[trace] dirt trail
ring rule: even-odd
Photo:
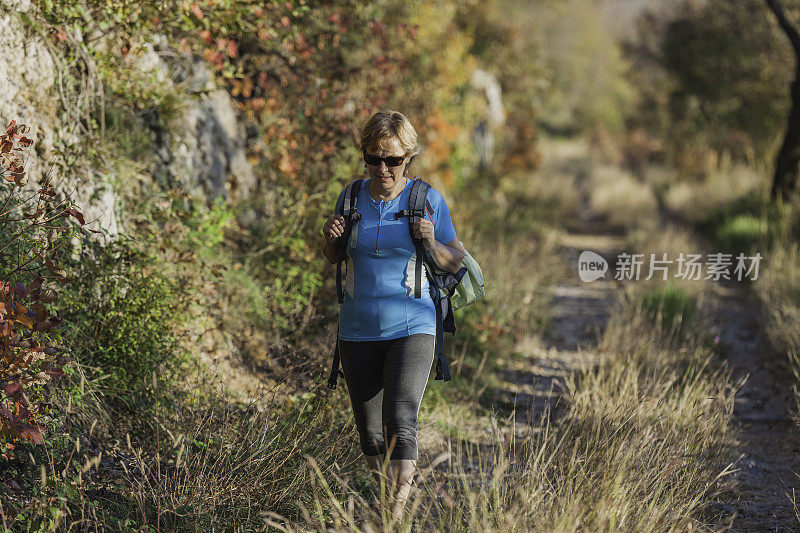
[[[517,346],[516,351],[524,356],[507,362],[501,373],[504,383],[500,396],[508,409],[515,406],[517,423],[537,423],[546,410],[556,414],[562,405],[559,401],[563,395],[566,375],[578,371],[582,360],[592,360],[594,347],[612,312],[619,288],[616,282],[599,280],[586,284],[579,279],[577,273],[578,256],[582,250],[593,250],[609,260],[618,252],[619,240],[603,235],[586,233],[582,234],[568,233],[561,242],[559,252],[566,267],[571,266],[575,269],[564,277],[563,281],[553,287],[551,293],[551,326],[545,336],[524,338]],[[613,273],[605,275],[611,279]]]
[[[736,513],[732,531],[750,532],[755,531],[787,532],[800,530],[791,496],[795,493],[800,504],[800,481],[796,473],[800,473],[800,431],[791,417],[794,401],[792,395],[794,377],[789,367],[786,354],[774,350],[765,334],[755,296],[745,287],[717,285],[711,311],[720,329],[719,335],[725,357],[732,367],[734,380],[748,378],[736,395],[734,410],[734,427],[739,443],[735,450],[736,455],[741,457],[734,477],[735,487],[720,503],[723,512]]]
[[[735,380],[750,375],[735,398],[733,427],[738,443],[732,452],[739,460],[731,489],[717,504],[719,517],[735,516],[731,531],[800,531],[790,495],[795,491],[800,504],[799,462],[800,432],[790,417],[794,379],[784,355],[775,351],[765,335],[755,295],[743,284],[725,282],[712,285],[712,294],[701,313],[708,318],[719,335],[723,354],[731,366]],[[587,154],[574,146],[566,152],[545,154],[545,165],[552,174],[573,174],[564,186],[578,186],[582,205],[580,216],[560,239],[560,252],[566,273],[552,291],[552,325],[547,335],[523,339],[516,348],[522,356],[506,361],[501,372],[503,386],[496,393],[502,407],[517,409],[517,422],[537,423],[544,412],[557,413],[563,393],[564,377],[579,369],[581,358],[590,357],[623,286],[614,280],[615,257],[622,249],[625,236],[611,232],[603,221],[590,213],[587,199],[592,166]],[[607,259],[610,270],[603,279],[584,284],[577,275],[577,257],[582,250],[592,250]]]
[[[624,235],[610,228],[589,211],[587,184],[589,177],[587,166],[589,162],[583,145],[563,145],[552,152],[545,151],[541,175],[563,179],[565,187],[579,188],[580,207],[577,216],[558,240],[558,251],[563,269],[560,282],[551,288],[551,323],[545,335],[523,338],[514,350],[523,356],[506,362],[501,372],[503,387],[497,394],[502,406],[509,410],[515,407],[517,423],[539,423],[543,413],[557,414],[562,406],[565,378],[579,369],[582,361],[591,361],[598,340],[612,312],[622,285],[614,280],[616,255],[623,250]],[[578,275],[578,257],[583,250],[590,250],[604,257],[610,267],[604,278],[588,283],[581,281]]]

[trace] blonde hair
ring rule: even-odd
[[[414,158],[420,151],[418,140],[418,134],[405,115],[397,111],[387,110],[388,111],[377,112],[363,125],[360,131],[360,147],[362,151],[378,151],[382,140],[396,137],[403,149],[406,156],[411,156],[406,168],[410,165]]]

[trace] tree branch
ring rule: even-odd
[[[796,57],[799,63],[800,61],[800,33],[798,33],[798,29],[788,20],[782,4],[779,0],[765,0],[768,6],[776,16],[779,24],[789,39],[793,48]]]

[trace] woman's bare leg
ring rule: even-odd
[[[402,517],[407,499],[411,489],[416,468],[416,460],[408,459],[402,460],[391,460],[389,471],[391,491],[394,496],[394,503],[393,516],[399,521]]]

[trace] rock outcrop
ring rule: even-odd
[[[63,76],[63,58],[58,57],[58,49],[24,22],[24,17],[34,15],[35,6],[28,0],[0,0],[0,91],[0,126],[4,128],[13,120],[32,126],[28,136],[34,140],[35,158],[31,152],[26,168],[32,190],[49,171],[54,174],[56,188],[72,197],[81,208],[87,221],[94,221],[112,237],[123,231],[112,174],[83,162],[68,163],[66,154],[81,143],[84,133],[74,116],[65,111],[65,95]],[[180,93],[182,101],[179,111],[167,121],[153,113],[142,115],[144,127],[150,129],[154,142],[154,149],[149,161],[141,161],[153,179],[171,186],[179,185],[193,195],[210,201],[219,196],[235,200],[246,196],[255,186],[255,176],[245,153],[247,139],[233,100],[224,89],[219,88],[202,60],[183,55],[170,48],[164,36],[155,36],[143,49],[143,53],[127,55],[128,67],[157,77]],[[82,40],[82,35],[71,35],[73,39]]]
[[[154,36],[153,42],[145,44],[143,53],[133,58],[133,66],[145,72],[152,71],[166,83],[182,86],[184,101],[181,112],[163,127],[160,121],[154,120],[149,124],[156,134],[157,146],[153,175],[157,179],[164,179],[171,184],[176,183],[193,194],[203,194],[209,201],[219,197],[241,199],[256,186],[255,176],[245,154],[247,138],[243,125],[238,119],[234,102],[227,91],[218,87],[210,71],[201,60],[178,54],[169,45],[164,36]]]

